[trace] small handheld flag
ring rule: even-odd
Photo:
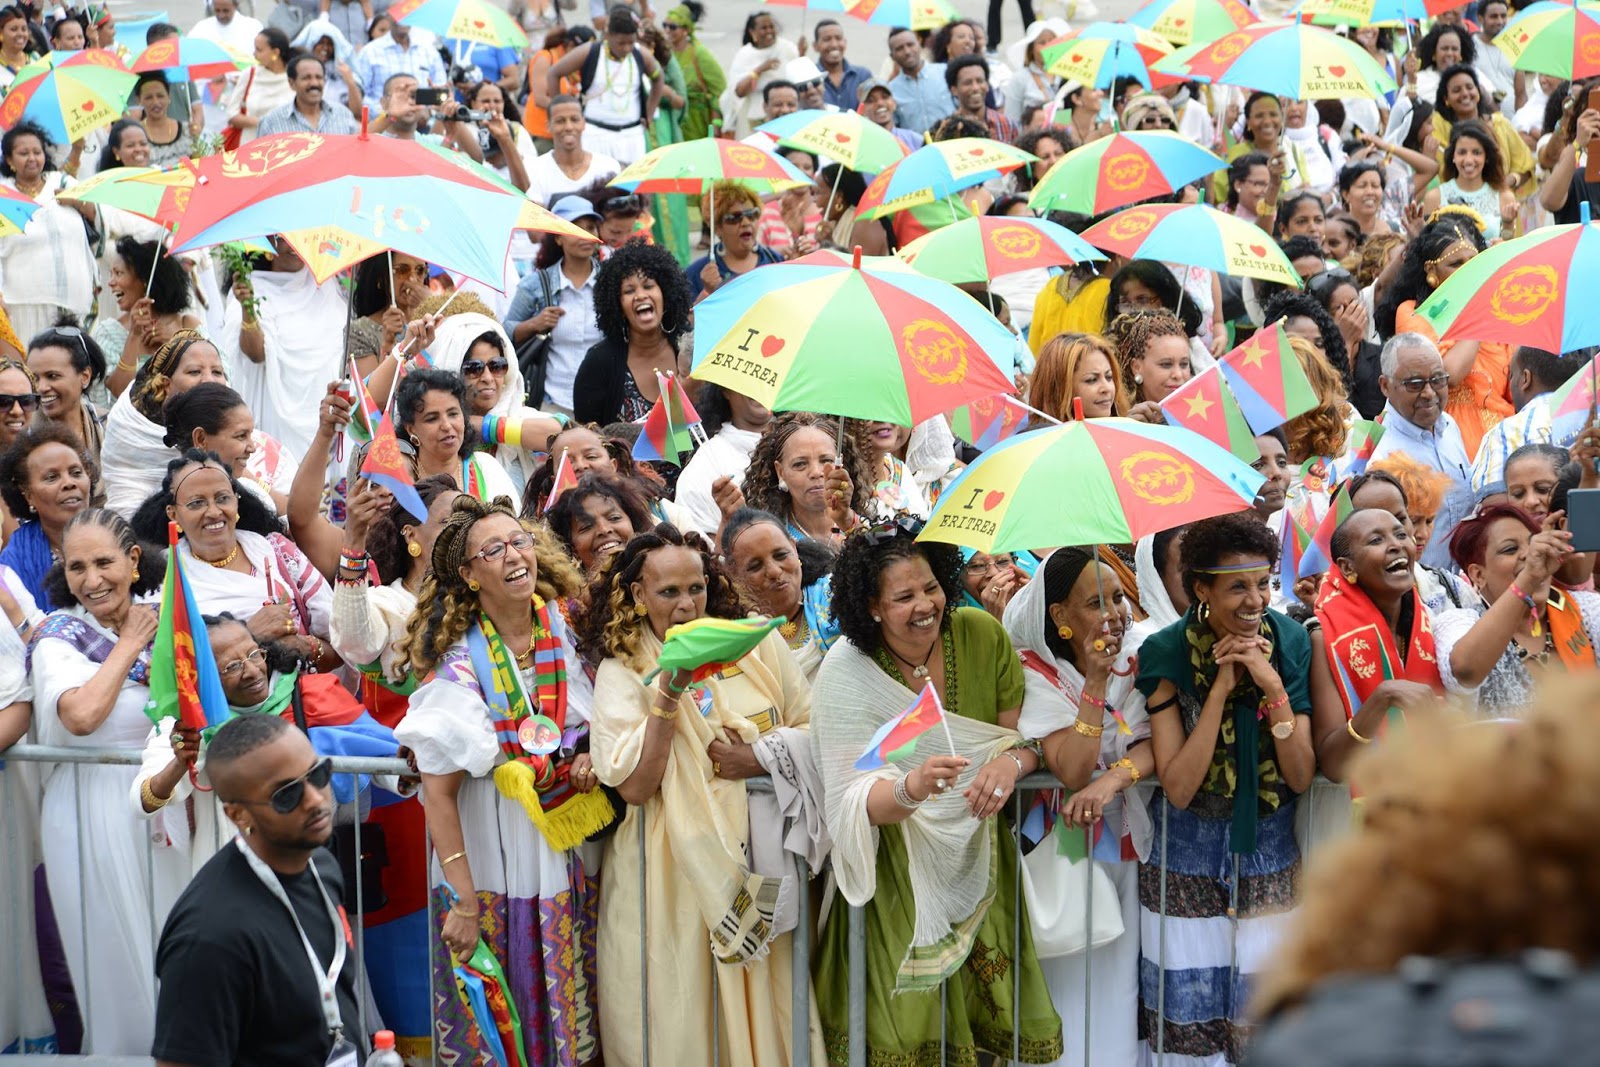
[[[1311,543],[1311,537],[1295,517],[1292,508],[1286,507],[1282,510],[1283,524],[1279,570],[1280,584],[1285,596],[1292,596],[1300,564]]]
[[[1298,577],[1309,577],[1327,572],[1333,565],[1331,539],[1334,532],[1355,510],[1348,491],[1348,483],[1341,483],[1335,490],[1326,513],[1314,532],[1310,544],[1306,546],[1297,571]]]
[[[635,459],[646,461],[665,461],[680,466],[683,454],[693,451],[697,443],[704,443],[705,437],[700,418],[675,374],[657,372],[658,398],[645,419],[642,430],[633,447],[632,454]]]
[[[577,477],[572,467],[570,459],[570,452],[564,451],[556,468],[551,488],[543,509],[545,513],[549,512],[561,495],[577,485]]]
[[[350,422],[346,431],[357,443],[365,443],[372,440],[381,419],[381,412],[367,389],[353,355],[349,358],[349,369],[354,401],[350,415]]]
[[[873,736],[866,749],[855,763],[856,769],[866,771],[879,769],[914,752],[916,739],[938,726],[943,726],[953,754],[955,750],[944,719],[945,713],[936,689],[930,681],[907,710],[885,722]]]
[[[1317,406],[1318,398],[1289,342],[1284,326],[1281,320],[1270,328],[1258,331],[1248,340],[1223,357],[1219,366],[1235,396],[1253,434],[1262,434]]]
[[[169,522],[169,552],[157,633],[152,646],[147,716],[155,723],[174,717],[181,726],[204,731],[218,726],[231,715],[202,617],[188,584],[177,547],[177,525]]]
[[[694,682],[702,681],[720,672],[752,651],[768,634],[786,621],[782,616],[772,618],[726,619],[707,617],[676,625],[668,629],[658,661],[657,671],[647,677],[647,682],[661,671],[689,670]]]
[[[1026,410],[1006,394],[998,394],[963,405],[952,412],[950,417],[952,432],[979,450],[984,451],[1026,428],[1028,421]]]
[[[1342,480],[1356,477],[1366,472],[1377,447],[1386,431],[1382,424],[1371,420],[1358,420],[1352,424],[1348,441],[1346,457],[1339,466],[1338,477]]]
[[[385,410],[374,434],[371,446],[360,470],[361,476],[391,492],[397,503],[420,522],[426,522],[428,515],[427,509],[416,491],[413,477],[404,457],[400,451],[391,410]]]
[[[1159,403],[1168,422],[1200,434],[1249,464],[1260,458],[1260,451],[1239,404],[1217,365],[1190,379]]]

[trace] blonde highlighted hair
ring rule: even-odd
[[[1105,358],[1115,387],[1112,415],[1125,415],[1128,409],[1128,400],[1115,346],[1106,338],[1097,334],[1061,333],[1045,343],[1038,353],[1035,370],[1029,383],[1028,405],[1064,422],[1073,418],[1074,385],[1081,361],[1096,352]]]
[[[1310,342],[1297,336],[1289,336],[1290,346],[1299,360],[1319,400],[1317,407],[1289,421],[1284,428],[1291,462],[1299,463],[1315,456],[1337,456],[1343,454],[1348,436],[1348,429],[1345,419],[1345,388],[1341,376]]]

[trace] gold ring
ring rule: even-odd
[[[174,735],[172,742],[172,746],[175,750],[182,749],[184,745],[184,741],[181,735]]]
[[[716,761],[713,761],[713,769],[714,775],[720,775],[720,762]]]
[[[292,621],[286,619],[285,624],[285,634],[294,634],[294,625]]]

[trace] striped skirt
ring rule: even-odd
[[[1256,851],[1236,856],[1228,851],[1230,803],[1201,794],[1190,810],[1177,810],[1159,792],[1151,803],[1156,835],[1148,862],[1141,865],[1139,882],[1141,935],[1141,1035],[1149,1061],[1159,1047],[1164,1052],[1163,1067],[1226,1067],[1240,1062],[1248,1030],[1244,1023],[1253,976],[1268,965],[1288,926],[1301,860],[1294,833],[1295,806],[1293,797],[1258,823]],[[1162,916],[1162,866],[1166,866],[1165,920]]]

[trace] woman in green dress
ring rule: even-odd
[[[647,22],[640,30],[639,44],[650,50],[663,71],[664,87],[661,100],[652,123],[647,128],[647,145],[651,151],[664,145],[681,143],[686,140],[682,124],[688,102],[688,93],[683,72],[663,32]],[[652,241],[671,252],[682,266],[690,261],[688,203],[685,196],[657,194],[652,197]]]
[[[668,42],[678,62],[683,80],[687,85],[687,107],[680,120],[683,140],[694,140],[708,135],[713,124],[722,122],[718,102],[727,86],[726,75],[721,65],[709,49],[697,39],[696,23],[703,10],[700,4],[692,2],[678,5],[667,12],[663,22]]]
[[[984,611],[958,607],[961,560],[955,547],[915,541],[920,523],[904,518],[867,528],[848,539],[834,571],[832,607],[844,637],[824,659],[813,694],[812,740],[825,791],[835,877],[846,902],[866,908],[868,1064],[874,1067],[931,1067],[942,1062],[971,1065],[985,1052],[1025,1063],[1049,1063],[1063,1052],[1062,1028],[1035,956],[1028,916],[1018,915],[1017,856],[1012,836],[997,820],[1020,778],[1039,767],[1039,754],[1015,730],[1026,689],[1021,665],[1001,625]],[[836,908],[822,933],[814,979],[829,1061],[847,1061],[849,1002],[847,909]],[[948,714],[894,762],[858,770],[878,730],[932,688]]]

